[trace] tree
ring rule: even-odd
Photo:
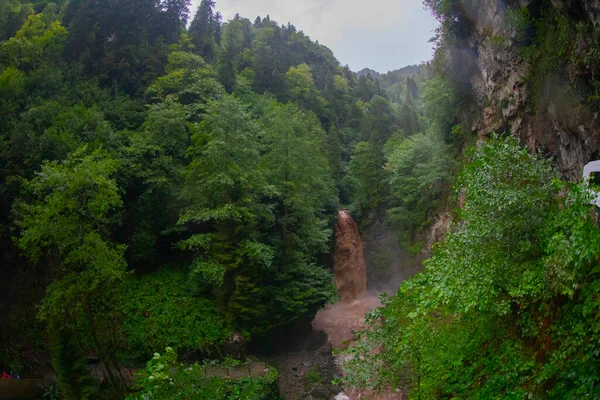
[[[309,101],[311,96],[311,92],[314,86],[314,82],[311,67],[304,63],[295,67],[291,66],[286,75],[288,82],[291,98],[297,101]]]
[[[414,109],[414,105],[410,94],[407,94],[407,101],[402,107],[400,114],[400,124],[405,132],[409,135],[415,134],[421,130],[418,115]]]
[[[417,86],[416,82],[413,77],[408,76],[406,79],[406,86],[407,96],[409,96],[409,94],[412,99],[418,99],[419,97],[419,90]]]
[[[169,42],[175,42],[185,30],[189,16],[189,7],[191,3],[191,0],[162,0],[160,4],[165,20],[165,23],[169,28],[165,30],[171,35],[165,39]]]
[[[218,72],[219,80],[224,87],[227,92],[231,93],[235,90],[236,86],[236,81],[235,70],[232,61],[224,54],[224,51],[221,51],[219,56],[218,67]]]
[[[21,236],[18,240],[19,247],[30,260],[46,262],[56,278],[48,289],[39,313],[40,318],[46,322],[50,337],[58,337],[59,345],[53,347],[55,361],[64,360],[66,353],[92,349],[98,353],[106,364],[112,383],[118,387],[118,382],[113,374],[115,334],[113,301],[125,273],[124,247],[111,241],[112,230],[120,221],[120,211],[122,204],[118,186],[112,177],[118,167],[116,161],[98,149],[89,153],[84,145],[63,162],[46,162],[35,178],[26,183],[25,187],[31,199],[23,204],[21,212]],[[72,381],[74,371],[66,371],[60,367],[75,367],[71,361],[64,365],[55,364],[62,393],[72,393],[71,399],[85,398],[77,378]]]
[[[195,257],[192,267],[192,277],[202,289],[216,295],[220,307],[237,327],[248,329],[256,324],[256,319],[264,314],[264,302],[259,287],[262,274],[272,266],[273,250],[260,241],[260,226],[267,223],[272,218],[269,205],[259,201],[268,189],[262,169],[258,168],[259,158],[258,127],[250,118],[243,105],[233,97],[226,95],[222,99],[209,103],[201,122],[192,127],[192,145],[188,153],[192,159],[185,172],[185,180],[180,197],[186,205],[180,216],[179,225],[187,227],[192,235],[181,243],[181,248],[194,251]]]
[[[324,212],[330,207],[335,208],[336,201],[333,182],[324,149],[325,134],[314,116],[303,114],[296,106],[272,104],[265,113],[265,121],[266,133],[264,137],[266,152],[262,160],[263,168],[267,171],[268,181],[275,186],[281,203],[277,208],[282,213],[276,218],[281,230],[282,264],[286,264],[286,257],[294,258],[296,253],[302,258],[311,256],[326,249],[330,232],[327,226]]]
[[[248,19],[244,19],[238,15],[225,25],[222,36],[221,47],[218,53],[217,69],[219,74],[219,79],[229,93],[235,89],[236,81],[236,72],[239,72],[246,68],[251,67],[251,64],[245,55],[251,51],[252,41],[252,24]]]
[[[22,26],[23,22],[33,10],[33,5],[30,3],[23,3],[19,1],[4,1],[0,3],[0,42],[4,41],[12,37],[19,29]]]
[[[349,196],[352,201],[352,209],[356,211],[362,217],[370,210],[375,210],[382,204],[385,194],[385,171],[383,161],[383,150],[378,148],[369,142],[361,141],[356,146],[352,154],[352,158],[349,165],[348,173],[342,182],[345,191],[349,191]]]
[[[319,116],[325,116],[328,112],[327,107],[327,103],[316,87],[314,81],[311,67],[304,62],[296,67],[291,66],[286,75],[290,97],[295,102],[303,109],[312,111]]]
[[[220,42],[221,19],[220,14],[214,12],[215,2],[212,0],[202,0],[191,23],[189,30],[189,35],[195,47],[195,52],[202,57],[209,61],[215,60],[217,46]]]
[[[599,379],[598,356],[580,356],[598,348],[597,322],[585,312],[597,312],[598,271],[598,255],[600,251],[600,235],[590,211],[590,192],[583,185],[558,183],[549,162],[518,146],[518,138],[494,138],[469,152],[469,163],[459,175],[457,186],[463,192],[464,204],[445,240],[436,247],[425,271],[404,283],[396,296],[385,301],[386,306],[373,316],[374,329],[365,335],[351,362],[349,374],[369,385],[402,385],[418,398],[439,398],[449,396],[467,398],[492,398],[501,392],[510,397],[555,398],[575,398],[599,395],[596,385]],[[371,349],[382,347],[387,350],[374,356]],[[367,374],[363,371],[367,364],[374,369]],[[358,370],[369,379],[361,379]]]
[[[154,79],[164,74],[164,67],[169,51],[169,45],[178,41],[183,29],[186,13],[187,2],[182,0],[163,2],[152,0],[142,0],[134,2],[123,0],[102,1],[82,0],[68,3],[63,21],[69,28],[70,34],[65,53],[70,61],[79,61],[86,76],[96,77],[104,87],[109,87],[114,94],[123,93],[130,95],[139,95]]]
[[[253,86],[253,90],[260,94],[268,91],[276,96],[280,99],[285,99],[286,91],[285,73],[289,67],[289,65],[283,55],[285,51],[285,43],[282,39],[280,28],[267,17],[263,20],[261,29],[259,29],[253,41],[253,57],[254,61],[253,66],[254,73]]]
[[[433,138],[423,134],[416,134],[402,141],[397,145],[393,145],[387,158],[388,177],[391,194],[390,202],[392,207],[387,211],[392,220],[399,225],[399,230],[405,238],[409,238],[431,223],[440,206],[445,200],[450,188],[450,182],[455,164],[447,147]]]
[[[186,161],[185,153],[190,143],[187,122],[190,117],[184,106],[170,99],[164,102],[150,106],[146,120],[138,132],[122,132],[121,134],[126,144],[119,148],[119,154],[121,158],[121,167],[119,173],[119,180],[125,190],[125,215],[121,239],[128,244],[128,258],[133,266],[137,267],[153,265],[158,259],[159,253],[166,249],[158,247],[164,232],[173,227],[177,221],[176,202],[177,191],[182,181],[183,166]]]
[[[164,101],[175,100],[184,105],[190,112],[199,113],[201,104],[220,97],[225,92],[223,87],[216,78],[218,76],[214,69],[206,63],[204,59],[190,52],[174,51],[169,56],[169,61],[166,67],[167,74],[156,79],[152,85],[147,90],[148,95],[156,101]]]
[[[435,130],[447,143],[451,143],[457,139],[452,136],[452,128],[462,120],[461,116],[462,112],[459,112],[460,105],[457,92],[454,89],[450,81],[442,75],[438,75],[428,83],[423,92],[423,97],[426,114],[431,120],[431,129]]]
[[[385,98],[375,95],[367,105],[366,103],[367,115],[368,139],[374,146],[382,150],[384,145],[394,132],[398,131],[399,129],[397,116],[387,100]]]
[[[57,62],[64,45],[67,35],[67,31],[56,18],[56,14],[48,6],[49,10],[39,14],[33,13],[30,14],[20,30],[10,39],[0,44],[0,59],[4,59],[6,65],[18,68],[24,71],[29,71],[38,67],[43,62]]]
[[[317,263],[317,256],[327,252],[330,237],[329,218],[337,209],[337,201],[334,184],[324,149],[325,134],[315,116],[301,112],[296,106],[289,104],[284,106],[274,102],[265,110],[264,123],[265,129],[264,142],[266,151],[261,161],[269,183],[273,186],[275,203],[274,207],[275,221],[269,240],[275,250],[274,264],[276,268],[269,281],[273,282],[267,290],[272,293],[269,310],[271,326],[283,325],[307,312],[315,310],[333,294],[331,275]]]

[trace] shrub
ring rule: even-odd
[[[272,367],[263,377],[247,377],[239,379],[226,379],[207,375],[205,367],[198,364],[187,366],[177,363],[177,353],[168,346],[164,354],[155,353],[153,358],[148,362],[145,371],[140,374],[136,388],[140,392],[129,396],[127,400],[139,400],[143,399],[168,400],[174,399],[185,400],[268,400],[274,400],[278,399],[277,381],[278,377],[277,371]]]
[[[126,280],[122,296],[121,305],[124,318],[124,331],[126,338],[127,357],[132,361],[143,360],[158,350],[170,346],[181,351],[199,351],[206,354],[216,351],[224,340],[228,338],[232,331],[224,318],[217,313],[214,302],[208,299],[192,295],[187,273],[173,269],[165,268],[155,273],[137,278],[133,277]]]

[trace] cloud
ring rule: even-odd
[[[222,13],[225,20],[231,19],[236,13],[252,20],[257,16],[263,17],[268,14],[274,20],[282,24],[290,22],[313,39],[331,48],[342,64],[349,64],[354,71],[368,66],[381,72],[429,60],[432,55],[431,44],[427,42],[433,35],[436,24],[435,19],[423,8],[420,0],[251,0],[216,0],[216,9]],[[193,13],[201,0],[194,0],[192,11]]]

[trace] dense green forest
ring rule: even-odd
[[[119,371],[125,367],[141,366],[168,346],[189,360],[224,360],[228,355],[223,348],[234,331],[249,341],[268,336],[336,299],[329,259],[332,228],[340,204],[347,204],[361,216],[403,194],[398,179],[410,158],[421,157],[419,146],[432,140],[424,134],[403,143],[404,139],[420,130],[426,115],[419,92],[430,72],[426,65],[417,77],[402,77],[382,88],[373,76],[360,76],[341,66],[327,47],[314,42],[292,25],[280,25],[267,16],[253,21],[238,16],[225,23],[211,0],[204,0],[195,11],[187,0],[143,1],[2,1],[0,5],[0,92],[1,172],[0,242],[2,247],[0,323],[0,367],[26,376],[55,371],[60,394],[67,399],[121,396],[127,385]],[[100,359],[110,378],[99,387],[83,365],[90,357]],[[427,205],[421,206],[415,226],[425,224],[428,217]],[[387,180],[399,188],[392,196],[387,192]],[[389,172],[382,166],[392,159]]]
[[[557,95],[581,117],[598,104],[598,29],[577,0],[560,7],[550,0],[525,2],[500,1],[511,37],[476,27],[477,4],[468,0],[424,0],[424,4],[440,22],[433,61],[384,73],[366,69],[356,73],[341,65],[330,50],[290,24],[281,25],[267,17],[223,19],[213,0],[205,0],[193,11],[188,0],[0,0],[0,370],[27,376],[50,374],[56,379],[45,398],[82,399],[278,399],[276,369],[233,381],[222,379],[214,371],[248,365],[232,352],[232,339],[242,337],[257,353],[299,321],[309,321],[322,306],[337,300],[332,271],[333,230],[339,208],[348,208],[363,231],[379,225],[391,230],[410,264],[419,264],[428,252],[426,234],[444,212],[454,220],[444,240],[435,246],[422,271],[402,284],[396,296],[384,296],[383,306],[368,314],[369,327],[347,351],[343,384],[380,389],[399,388],[412,399],[600,398],[599,272],[600,233],[585,185],[567,182],[554,148],[530,146],[523,137],[511,137],[512,124],[494,122],[506,117],[511,106],[536,123],[546,118],[548,99]],[[533,68],[523,79],[531,94],[522,105],[514,95],[496,99],[477,95],[471,37],[483,34],[486,45],[500,52],[516,45],[520,59]],[[490,117],[494,129],[479,129],[476,121],[484,108]],[[563,77],[565,84],[557,89],[542,77]],[[98,363],[106,378],[100,381],[91,364]],[[122,371],[141,370],[134,383]],[[383,278],[394,271],[378,271]]]

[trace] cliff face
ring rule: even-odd
[[[572,1],[549,0],[545,1],[523,0],[512,1],[492,0],[479,0],[475,6],[468,6],[468,1],[464,2],[465,20],[472,25],[467,39],[462,41],[460,47],[447,54],[452,64],[471,68],[468,79],[477,111],[470,129],[483,136],[493,132],[510,131],[532,150],[550,156],[564,177],[571,180],[579,178],[584,164],[600,157],[600,118],[598,112],[598,99],[590,100],[590,93],[598,88],[591,81],[596,72],[590,54],[594,55],[594,37],[587,37],[581,27],[588,26],[595,31],[600,25],[600,0]],[[540,21],[549,14],[553,20],[563,21],[557,36],[556,52],[562,55],[562,48],[571,49],[563,65],[554,65],[556,59],[548,58],[551,68],[540,69],[537,63],[544,55],[527,58],[527,53],[538,51],[544,44],[552,52],[553,38],[543,31],[541,23],[531,22],[535,17]],[[530,18],[528,27],[523,27],[526,23],[523,14]],[[568,36],[569,28],[574,32]]]

